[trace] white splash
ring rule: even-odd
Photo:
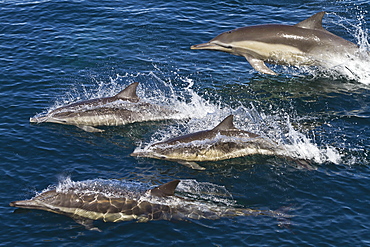
[[[320,164],[326,162],[331,162],[337,164],[341,161],[341,156],[336,148],[328,145],[320,146],[315,142],[314,136],[308,136],[308,134],[300,132],[299,125],[291,123],[291,116],[282,109],[277,111],[272,115],[261,113],[258,112],[256,108],[252,107],[250,110],[250,114],[254,116],[254,125],[255,133],[266,137],[282,146],[285,150],[284,155],[297,160],[310,160]]]
[[[235,205],[236,203],[231,194],[224,186],[222,186],[207,182],[199,182],[193,179],[186,179],[181,181],[176,189],[177,192],[187,193],[188,197],[195,199],[198,199],[198,197],[215,202],[222,203],[226,205],[231,206]]]
[[[335,13],[329,13],[325,19],[327,21],[333,26],[337,27],[341,30],[345,30],[353,38],[349,40],[358,45],[359,48],[357,52],[353,54],[343,51],[343,53],[335,54],[331,54],[330,56],[326,56],[322,61],[328,61],[320,67],[300,66],[296,67],[288,66],[273,66],[275,70],[282,69],[283,73],[297,76],[301,76],[306,74],[321,78],[342,79],[355,81],[366,85],[370,85],[370,46],[367,25],[365,18],[367,11],[365,10],[358,10],[355,20],[341,16]],[[328,28],[331,33],[333,28]]]
[[[341,54],[332,57],[333,62],[337,66],[331,67],[329,71],[325,70],[324,73],[329,73],[326,75],[336,78],[343,76],[347,79],[357,81],[366,85],[370,85],[370,47],[368,34],[368,30],[366,27],[366,22],[365,17],[368,11],[364,10],[365,11],[358,11],[355,21],[351,19],[340,16],[335,13],[328,13],[332,20],[329,22],[333,25],[338,26],[352,36],[355,43],[359,46],[359,50],[357,54]]]
[[[341,162],[342,158],[340,154],[337,149],[328,145],[324,147],[319,147],[309,138],[303,134],[295,130],[289,122],[289,131],[286,135],[286,143],[284,146],[288,155],[291,157],[296,159],[307,160],[311,160],[317,163],[331,162],[335,164],[339,164]]]
[[[195,213],[202,213],[211,212],[217,214],[222,214],[227,207],[231,207],[238,206],[237,202],[233,199],[231,195],[224,186],[220,186],[212,183],[206,182],[199,182],[193,179],[187,179],[183,180],[180,180],[180,182],[175,190],[177,197],[158,197],[152,196],[148,193],[144,193],[139,200],[146,201],[150,202],[150,203],[166,205],[173,207],[180,207],[185,208],[191,211],[196,209]]]
[[[110,180],[106,179],[95,179],[80,181],[72,181],[70,177],[60,178],[58,185],[55,188],[57,192],[62,193],[70,193],[90,195],[95,194],[99,194],[103,195],[107,197],[115,198],[124,197],[129,197],[133,199],[140,197],[148,188],[148,186],[142,183],[130,181],[126,181],[113,179]],[[50,187],[45,190],[55,189],[54,187]]]

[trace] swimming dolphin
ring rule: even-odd
[[[222,122],[212,129],[193,133],[177,137],[161,142],[155,143],[143,149],[136,149],[130,156],[145,157],[174,161],[188,166],[194,169],[205,169],[197,164],[196,161],[216,161],[256,154],[269,155],[279,155],[283,153],[284,149],[277,144],[256,134],[235,128],[233,121],[233,115],[230,115],[222,121]]]
[[[329,32],[322,27],[322,19],[326,12],[320,12],[293,26],[289,25],[259,25],[240,28],[225,32],[219,35],[206,43],[191,46],[191,49],[199,49],[221,51],[245,57],[254,69],[262,73],[276,75],[276,73],[266,66],[264,62],[274,64],[298,66],[305,65],[314,66],[333,67],[343,63],[343,58],[358,53],[358,46],[348,41]]]
[[[101,220],[105,222],[115,222],[136,220],[139,222],[146,222],[152,220],[190,220],[209,219],[213,220],[225,217],[267,215],[273,217],[285,217],[284,213],[267,210],[258,210],[219,205],[210,202],[200,201],[196,201],[180,197],[175,195],[175,190],[181,180],[174,180],[149,190],[139,190],[132,187],[134,186],[121,186],[118,181],[114,182],[109,182],[109,180],[97,179],[99,180],[89,180],[77,182],[72,182],[67,186],[59,186],[55,189],[48,189],[29,200],[24,200],[11,202],[9,206],[21,208],[43,210],[68,216],[72,218],[90,230],[100,230],[92,225],[94,220]]]
[[[138,82],[134,82],[128,86],[123,90],[114,96],[110,97],[93,99],[74,103],[69,105],[58,108],[52,111],[45,116],[30,118],[30,122],[35,123],[49,122],[70,125],[74,125],[88,132],[100,132],[104,131],[93,127],[96,126],[117,126],[137,122],[171,119],[178,112],[165,107],[141,101],[136,93]]]

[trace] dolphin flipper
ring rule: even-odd
[[[96,133],[99,132],[103,132],[105,131],[91,126],[83,125],[77,125],[77,127],[87,132],[92,132]]]
[[[190,168],[197,170],[205,170],[206,168],[201,166],[195,162],[183,161],[175,161],[178,163],[182,165],[184,165]]]
[[[262,73],[267,74],[273,75],[277,75],[277,73],[276,73],[270,69],[265,65],[264,61],[263,61],[252,56],[247,54],[244,55],[244,56],[254,69]]]
[[[85,218],[72,216],[73,220],[75,220],[75,222],[82,225],[88,230],[90,230],[102,232],[99,228],[94,226],[93,224],[93,220]]]

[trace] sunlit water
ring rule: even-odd
[[[2,156],[1,203],[2,245],[82,245],[105,246],[110,245],[197,246],[298,246],[369,246],[369,201],[370,129],[369,46],[368,35],[370,15],[368,1],[288,1],[222,2],[202,1],[169,2],[111,1],[105,2],[71,1],[5,1],[1,2],[0,62],[1,68],[1,136]],[[95,222],[102,233],[89,231],[68,217],[41,211],[16,210],[8,205],[11,201],[31,198],[46,188],[58,186],[61,177],[70,177],[74,181],[111,181],[112,185],[124,181],[134,190],[146,189],[176,179],[181,179],[177,194],[197,200],[260,210],[289,209],[289,214],[294,215],[284,227],[273,217],[254,216],[183,222],[160,221],[143,223],[129,222],[113,223]],[[207,41],[225,31],[245,26],[270,23],[295,24],[322,10],[327,12],[322,25],[329,31],[359,45],[361,52],[331,69],[270,66],[279,76],[260,75],[242,58],[219,52],[190,50],[190,46]],[[129,156],[137,148],[145,148],[154,143],[185,134],[213,128],[229,114],[234,114],[237,128],[255,133],[284,146],[291,159],[271,156],[257,155],[215,162],[201,162],[206,170],[198,171],[174,162]],[[29,124],[30,117],[46,114],[58,107],[82,100],[112,96],[134,81],[139,81],[138,96],[148,102],[167,106],[181,112],[177,120],[140,123],[117,127],[103,127],[104,133],[89,133],[73,126],[46,123]],[[307,169],[296,164],[295,159],[309,159],[313,169]]]

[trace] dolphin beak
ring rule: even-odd
[[[45,117],[31,117],[30,120],[31,123],[39,123],[44,122],[48,119]]]
[[[34,117],[32,117],[31,119],[30,117],[30,122],[33,123],[37,123],[38,121],[38,119]]]
[[[194,45],[191,46],[190,49],[204,49],[208,50],[217,49],[219,46],[208,42],[206,43]]]
[[[219,44],[208,42],[207,43],[199,44],[191,46],[190,48],[196,50],[196,49],[203,50],[210,50],[221,51],[230,53],[232,52],[232,48],[231,47],[223,46]]]
[[[160,159],[164,159],[167,157],[159,155],[154,152],[137,151],[135,151],[129,155],[132,157],[149,158]]]
[[[38,209],[42,207],[36,202],[32,200],[22,200],[20,201],[14,201],[9,203],[10,206],[15,207],[23,208],[34,209]]]
[[[136,153],[134,152],[129,155],[133,157],[137,157],[141,154],[140,153]]]
[[[147,157],[145,158],[150,157],[152,156],[148,156],[148,153],[141,151],[135,151],[131,153],[130,156],[133,157]]]

